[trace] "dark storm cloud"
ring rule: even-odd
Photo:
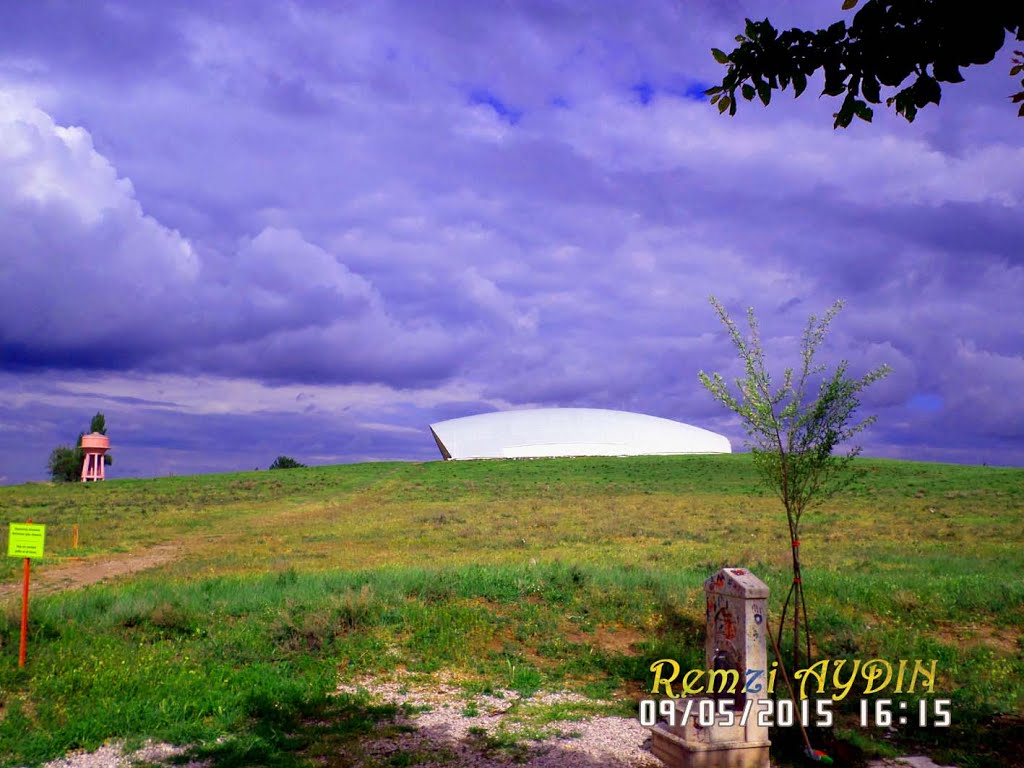
[[[7,104],[5,175],[0,191],[8,201],[0,213],[8,237],[1,248],[6,256],[0,270],[6,285],[19,287],[0,308],[0,357],[11,366],[80,369],[202,370],[265,377],[272,380],[394,381],[406,374],[435,380],[451,370],[451,353],[462,346],[456,333],[445,339],[439,326],[410,329],[393,320],[373,286],[294,230],[269,227],[234,245],[229,258],[203,258],[186,238],[144,214],[133,196],[133,190],[94,149],[85,130],[59,128],[42,113],[12,99]]]
[[[177,56],[182,46],[182,36],[174,21],[173,3],[161,3],[159,14],[136,3],[85,4],[71,0],[59,0],[54,2],[28,3],[4,3],[4,22],[0,27],[0,47],[6,55],[38,61],[39,66],[120,78],[134,78],[142,71],[171,67],[181,63]]]
[[[871,223],[877,230],[894,232],[934,249],[948,253],[948,268],[957,269],[956,280],[968,279],[994,260],[1007,262],[1012,266],[1024,266],[1024,254],[1018,249],[1007,248],[1010,243],[1024,242],[1024,225],[1018,207],[978,202],[951,201],[932,206],[905,206],[874,212]]]
[[[359,407],[321,409],[315,405],[304,417],[287,405],[281,409],[247,408],[245,413],[204,410],[201,393],[172,402],[124,397],[86,390],[79,379],[69,376],[56,383],[44,374],[27,374],[17,380],[5,373],[0,380],[10,398],[0,406],[0,449],[6,458],[0,473],[0,482],[14,482],[43,476],[49,450],[60,444],[71,445],[96,411],[104,412],[115,462],[112,474],[123,477],[266,469],[276,456],[284,453],[311,465],[382,459],[432,460],[438,456],[429,434],[427,411],[410,404],[378,409]],[[133,385],[144,390],[147,381],[138,378]],[[46,450],[26,450],[25,445],[37,446]],[[188,389],[203,388],[201,381]]]
[[[441,421],[479,414],[493,412],[497,409],[485,401],[474,400],[469,401],[452,401],[436,407],[432,411],[435,421]]]
[[[849,359],[855,375],[887,362],[895,371],[864,398],[881,419],[864,444],[882,455],[1023,462],[1024,406],[997,393],[1021,385],[1024,271],[1019,252],[1024,175],[1019,122],[1005,106],[1006,73],[980,69],[910,126],[879,110],[873,125],[832,132],[830,99],[774,99],[770,110],[747,103],[734,119],[719,117],[702,94],[723,72],[707,51],[729,46],[745,15],[790,24],[827,24],[839,11],[814,4],[680,3],[650,1],[623,8],[620,3],[266,4],[21,4],[0,37],[0,288],[0,358],[4,391],[18,393],[17,425],[44,413],[50,428],[32,433],[42,456],[106,386],[128,447],[147,461],[117,465],[130,474],[261,463],[288,449],[246,442],[259,428],[279,427],[325,461],[434,456],[424,424],[470,413],[530,404],[627,408],[721,429],[740,445],[743,431],[697,384],[697,371],[741,372],[706,297],[718,295],[738,319],[749,304],[757,307],[770,353],[780,366],[795,363],[804,319],[843,296],[849,302],[824,353],[829,360]],[[1,470],[10,479],[39,473]],[[180,378],[202,382],[193,394]]]

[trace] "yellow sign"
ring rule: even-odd
[[[37,524],[11,523],[9,529],[8,556],[26,558],[43,558],[46,525]]]

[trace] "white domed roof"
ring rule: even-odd
[[[663,418],[622,411],[582,408],[545,408],[488,413],[443,421],[431,425],[431,431],[444,458],[456,459],[582,456],[666,455],[700,453],[731,453],[731,445],[726,437],[705,429]]]

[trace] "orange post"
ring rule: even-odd
[[[28,608],[30,571],[30,558],[26,557],[24,560],[24,573],[22,615],[20,637],[19,660],[19,667],[24,667],[26,662],[27,642]],[[26,522],[30,524],[32,522],[30,518]]]
[[[77,549],[78,547],[79,533],[78,528],[78,524],[73,524],[73,548]]]
[[[19,667],[24,667],[26,662],[27,640],[28,610],[29,590],[30,568],[30,558],[24,558],[24,575],[22,613],[19,656]]]

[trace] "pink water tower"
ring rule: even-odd
[[[84,455],[81,477],[82,482],[104,480],[104,455],[109,448],[110,442],[108,437],[98,432],[94,432],[82,437],[81,442],[81,449]]]

